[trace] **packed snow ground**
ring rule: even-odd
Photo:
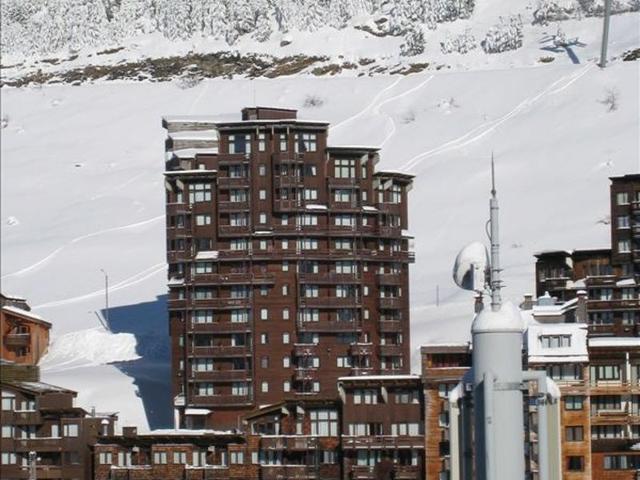
[[[242,107],[253,104],[298,107],[300,118],[331,121],[330,144],[368,144],[382,146],[380,168],[403,170],[417,175],[410,199],[410,232],[415,235],[416,264],[411,269],[412,343],[415,370],[419,344],[467,340],[472,312],[472,296],[454,287],[450,270],[459,248],[474,240],[485,240],[484,227],[488,215],[489,159],[495,153],[501,210],[505,296],[515,302],[533,289],[534,252],[545,249],[604,247],[609,245],[608,177],[638,171],[638,63],[617,61],[603,71],[587,60],[583,65],[557,64],[524,68],[359,78],[316,78],[307,76],[269,80],[207,80],[187,90],[174,83],[110,83],[1,90],[3,122],[1,152],[2,290],[25,295],[36,312],[53,322],[53,344],[42,365],[44,381],[79,390],[79,404],[120,412],[121,425],[137,423],[142,429],[167,426],[171,420],[168,374],[164,215],[163,156],[164,134],[159,118],[166,114],[214,114],[237,118]],[[640,43],[637,32],[627,29],[624,37],[613,35],[612,56]],[[104,307],[104,278],[101,268],[109,274],[110,289],[109,332]],[[309,95],[323,100],[321,107],[303,107]],[[604,101],[613,91],[618,106],[612,112]],[[584,47],[594,57],[598,45]],[[441,295],[436,307],[436,287]]]

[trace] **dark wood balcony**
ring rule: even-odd
[[[51,452],[68,451],[77,447],[77,439],[44,437],[36,438],[22,439],[13,439],[13,451],[18,452],[27,452],[31,451],[44,452]],[[5,444],[5,439],[3,439],[3,444]],[[8,440],[7,444],[11,442]]]
[[[193,255],[187,251],[181,251],[175,250],[177,251],[167,251],[167,259],[168,263],[191,261],[193,259]]]
[[[378,324],[379,331],[383,333],[398,333],[402,332],[402,324],[400,320],[380,320]]]
[[[218,176],[217,181],[219,187],[224,188],[228,188],[243,187],[247,188],[250,187],[250,181],[249,177],[222,177]]]
[[[251,232],[251,227],[248,225],[218,225],[218,232],[220,236],[240,236],[249,235]]]
[[[233,395],[227,394],[225,395],[199,396],[195,395],[191,398],[191,403],[195,406],[237,406],[252,405],[252,398],[248,395]]]
[[[403,205],[400,203],[396,203],[384,202],[382,203],[377,203],[376,206],[380,212],[388,214],[401,215]]]
[[[0,411],[0,422],[4,425],[8,425],[12,424],[17,425],[38,425],[43,423],[42,417],[39,411]]]
[[[189,356],[198,357],[244,357],[252,355],[252,348],[248,346],[215,345],[217,346],[190,346],[188,350]]]
[[[191,322],[189,331],[195,333],[216,333],[220,334],[231,333],[247,333],[251,332],[251,328],[249,322],[230,322],[195,323]]]
[[[355,187],[359,186],[359,179],[355,178],[341,178],[329,177],[327,180],[330,187]]]
[[[340,274],[333,272],[326,273],[298,273],[298,282],[308,284],[329,284],[333,285],[340,284],[356,284],[361,282],[360,274]]]
[[[219,201],[217,205],[220,212],[228,212],[247,211],[250,209],[248,201]]]
[[[318,380],[319,376],[318,369],[316,368],[295,368],[293,378],[297,381],[303,381]]]
[[[301,321],[297,322],[298,331],[305,332],[348,332],[355,331],[360,327],[360,322],[350,321],[352,322],[332,320],[334,321],[324,321],[320,320],[316,322],[312,321],[305,322]]]
[[[349,346],[349,354],[353,356],[367,356],[373,354],[373,345],[369,343],[354,343]]]
[[[388,226],[378,226],[378,234],[382,237],[401,237],[402,235],[402,228],[400,227]]]
[[[399,274],[376,274],[377,281],[379,285],[390,286],[398,286],[403,284],[403,275]]]
[[[31,337],[29,333],[10,333],[5,335],[4,342],[7,347],[26,347],[30,345]]]
[[[213,370],[211,371],[193,371],[192,373],[191,380],[200,381],[223,382],[251,380],[251,370]]]
[[[299,357],[306,356],[317,355],[319,347],[317,344],[294,344],[293,351],[293,357]]]
[[[402,356],[404,352],[404,347],[401,345],[380,345],[380,355],[383,356]]]
[[[191,213],[191,208],[189,204],[183,203],[167,203],[166,206],[166,215],[185,215]]]
[[[382,309],[400,309],[405,307],[405,303],[403,299],[399,297],[387,297],[385,298],[379,298],[379,307]]]
[[[299,305],[303,308],[323,308],[327,309],[350,308],[359,308],[362,304],[361,299],[356,297],[315,297],[311,298],[307,297],[301,297],[299,300]]]
[[[199,299],[194,299],[191,303],[194,308],[207,308],[215,310],[221,310],[241,308],[250,308],[252,301],[250,297],[243,298],[217,297],[219,298]]]
[[[408,436],[374,435],[366,436],[350,436],[342,435],[342,444],[344,449],[374,448],[381,449],[411,448],[420,449],[424,449],[424,435]]]
[[[304,210],[304,206],[302,200],[292,199],[276,199],[273,203],[274,211],[285,212],[301,210]],[[293,225],[287,225],[295,229],[295,224]]]
[[[204,274],[198,274],[193,277],[199,285],[231,285],[236,284],[240,285],[245,284],[273,284],[275,280],[275,275],[267,273],[258,273],[246,272],[248,273]]]
[[[283,175],[279,176],[274,176],[274,184],[276,188],[302,188],[304,185],[304,176],[286,175],[286,176]]]
[[[187,299],[169,298],[167,301],[169,310],[182,310],[186,308],[187,306]]]
[[[394,465],[392,469],[392,478],[395,480],[418,480],[423,477],[420,466],[410,466]],[[355,480],[374,480],[380,477],[377,473],[375,467],[369,466],[364,466],[352,465],[348,478]]]
[[[260,445],[262,449],[275,450],[300,451],[313,450],[317,449],[319,444],[319,439],[316,437],[312,437],[288,435],[281,435],[277,436],[262,436],[260,439]]]
[[[263,480],[303,480],[318,479],[322,477],[316,476],[315,468],[314,466],[300,465],[260,465],[260,478]]]

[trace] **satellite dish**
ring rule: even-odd
[[[461,250],[456,258],[453,270],[453,278],[455,283],[462,289],[482,292],[485,290],[486,281],[489,271],[489,256],[486,248],[481,242],[475,242],[468,245]]]

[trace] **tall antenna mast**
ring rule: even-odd
[[[501,306],[501,288],[499,254],[500,247],[499,242],[499,208],[495,183],[495,167],[493,154],[492,152],[491,167],[492,186],[490,204],[490,231],[491,253],[490,285],[491,299],[491,305],[492,311],[498,311]]]

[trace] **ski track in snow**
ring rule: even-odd
[[[352,121],[365,114],[366,112],[375,107],[381,97],[388,91],[392,89],[402,81],[402,77],[397,79],[397,80],[380,91],[366,107],[359,112],[336,124],[330,127],[330,130],[334,130]]]
[[[165,261],[154,265],[125,279],[109,288],[110,293],[116,291],[133,286],[146,280],[161,272],[165,271],[166,267]],[[100,289],[83,295],[46,303],[34,306],[33,309],[54,307],[76,302],[103,295],[104,293],[104,289]]]
[[[434,75],[431,75],[419,84],[416,86],[409,89],[402,93],[385,100],[380,103],[373,108],[373,113],[376,114],[384,113],[381,108],[388,103],[395,101],[405,96],[412,94],[420,89],[434,78]],[[391,122],[391,129],[379,146],[381,148],[387,143],[396,132],[396,124],[391,115],[385,113],[385,114]]]
[[[112,232],[134,228],[152,223],[161,219],[165,218],[165,215],[161,215],[156,217],[142,221],[122,226],[105,229],[77,237],[73,239],[66,244],[56,249],[45,257],[31,265],[23,268],[15,272],[9,273],[1,276],[0,279],[16,276],[20,276],[38,269],[40,267],[45,264],[64,249],[71,245],[90,238]]]
[[[464,134],[439,146],[417,155],[412,158],[400,167],[403,170],[410,170],[416,167],[426,159],[444,152],[464,147],[481,139],[492,132],[506,122],[537,102],[546,95],[553,95],[565,90],[593,68],[593,64],[589,64],[576,72],[564,75],[552,83],[537,94],[527,98],[521,102],[512,110],[498,119],[493,121],[483,123]]]

